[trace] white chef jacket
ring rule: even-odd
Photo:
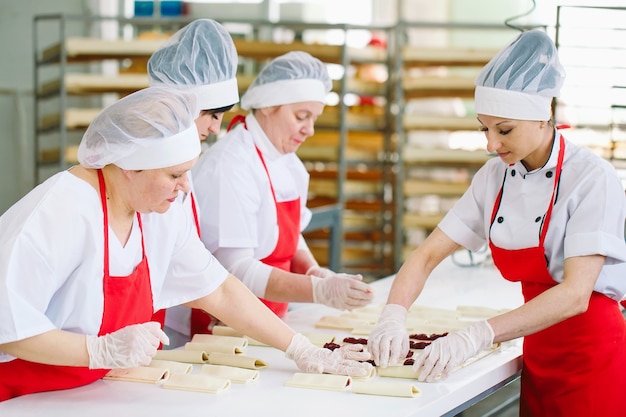
[[[34,189],[0,217],[0,343],[16,341],[55,329],[61,329],[84,334],[98,334],[103,312],[103,215],[99,193],[88,183],[66,171],[53,176]],[[155,311],[194,300],[211,293],[226,279],[227,272],[207,250],[197,236],[195,226],[184,213],[182,204],[173,204],[165,214],[154,213],[141,215],[146,256],[148,260]],[[140,229],[136,217],[128,243],[123,247],[113,232],[109,229],[110,271],[112,275],[125,276],[132,272],[142,257]],[[10,355],[0,355],[0,362],[12,359]]]
[[[201,220],[202,239],[209,250],[214,251],[219,248],[254,248],[255,259],[262,259],[272,253],[277,243],[278,233],[276,209],[267,174],[256,151],[255,144],[261,151],[271,179],[277,202],[294,200],[299,197],[301,204],[300,229],[304,230],[311,218],[311,212],[306,206],[309,178],[307,170],[295,153],[281,154],[269,140],[251,113],[246,118],[247,129],[241,124],[220,139],[201,155],[198,162],[192,170],[195,186],[195,193],[201,212]]]
[[[277,202],[290,201],[300,197],[301,211],[300,230],[304,230],[311,218],[311,212],[306,206],[309,181],[309,173],[295,153],[281,154],[266,135],[253,115],[249,113],[246,117],[246,126],[239,124],[202,154],[192,170],[195,186],[195,194],[201,214],[200,221],[203,241],[209,250],[214,252],[221,248],[253,249],[253,259],[262,260],[273,252],[278,240],[278,229],[276,209],[267,174],[254,145],[261,151],[272,182]],[[246,270],[245,276],[235,273],[260,298],[264,295],[272,268],[259,263],[256,267]],[[298,249],[307,248],[304,238],[300,236]],[[228,260],[222,259],[223,264],[228,268]]]
[[[622,184],[612,165],[588,150],[566,141],[564,160],[557,195],[544,245],[551,275],[557,282],[562,282],[564,260],[569,257],[599,254],[607,257],[594,289],[616,300],[620,300],[626,293],[626,244],[624,240],[624,225],[626,213],[626,200]],[[552,193],[559,148],[558,130],[550,158],[543,167],[529,172],[521,162],[509,166],[497,158],[490,159],[474,176],[470,187],[439,224],[439,228],[454,241],[470,250],[478,250],[487,243],[493,206],[503,182],[504,186],[500,208],[497,215],[502,221],[494,221],[490,236],[495,245],[504,249],[518,249],[538,246],[541,225],[549,204]]]

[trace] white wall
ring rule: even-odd
[[[84,14],[84,0],[0,0],[0,74],[0,214],[31,189],[33,185],[34,159],[32,148],[33,136],[33,55],[32,34],[33,16],[37,14],[63,13],[74,14]]]

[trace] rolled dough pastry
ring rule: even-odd
[[[385,381],[376,379],[369,381],[363,381],[355,380],[352,384],[352,392],[359,394],[364,394],[388,396],[401,397],[414,397],[420,393],[416,386],[409,382],[393,381]]]
[[[235,346],[243,350],[248,346],[248,340],[244,337],[223,335],[209,334],[195,334],[191,340],[192,343],[213,344],[221,344],[226,345]]]
[[[228,379],[215,377],[214,376],[199,374],[178,374],[170,376],[169,380],[162,384],[163,388],[189,391],[193,391],[213,393],[219,393],[229,388],[232,382]]]
[[[408,378],[417,379],[419,375],[419,372],[414,371],[411,365],[395,365],[397,366],[379,367],[377,369],[378,376],[385,377]]]
[[[256,358],[249,357],[244,355],[237,355],[218,352],[211,352],[208,356],[208,363],[216,365],[223,365],[251,369],[261,369],[267,367],[267,364],[260,359]]]
[[[249,345],[254,346],[268,346],[267,344],[263,343],[241,333],[235,330],[228,326],[220,325],[215,325],[212,330],[213,335],[221,335],[226,336],[241,337],[247,340]]]
[[[184,374],[191,373],[193,369],[193,365],[189,363],[185,363],[173,361],[165,360],[153,359],[148,366],[158,368],[166,369],[170,371],[170,374]]]
[[[241,354],[244,352],[243,348],[234,345],[227,342],[224,343],[215,341],[217,342],[204,343],[188,342],[184,345],[184,350],[190,350],[203,351],[208,353],[209,355],[214,352],[218,352],[232,354]],[[247,346],[247,340],[246,343]]]
[[[260,372],[257,370],[247,369],[229,366],[219,365],[207,364],[202,366],[201,370],[201,374],[204,374],[227,379],[234,383],[240,383],[244,384],[254,382],[259,378]]]
[[[341,391],[346,389],[351,383],[352,379],[348,376],[329,374],[295,373],[290,380],[285,383],[286,386],[304,388],[324,390]]]
[[[175,349],[173,350],[158,350],[156,354],[153,359],[174,361],[178,362],[193,363],[203,364],[208,362],[209,357],[207,353],[203,351],[200,351]]]
[[[122,369],[113,369],[105,375],[104,379],[111,380],[148,383],[155,384],[166,380],[170,377],[170,373],[169,369],[153,367],[138,367]]]

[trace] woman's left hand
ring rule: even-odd
[[[458,366],[462,364],[467,360],[493,345],[494,335],[493,329],[486,320],[472,325],[465,329],[450,334],[444,337],[436,339],[419,354],[415,359],[413,370],[419,372],[418,381],[422,381],[432,382],[440,378],[445,378]]]

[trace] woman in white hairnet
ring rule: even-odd
[[[109,106],[96,117],[84,135],[78,150],[79,165],[55,175],[34,189],[0,217],[0,401],[30,393],[71,388],[87,384],[101,378],[111,369],[148,365],[161,342],[167,344],[168,340],[157,323],[149,321],[155,310],[182,303],[208,312],[247,335],[283,350],[303,371],[366,375],[371,365],[343,358],[362,359],[363,353],[348,349],[337,353],[313,345],[302,334],[297,334],[267,308],[238,280],[227,272],[204,247],[190,218],[175,201],[179,193],[188,191],[187,174],[201,152],[194,121],[197,111],[192,95],[168,88],[151,87],[132,94]]]
[[[319,266],[308,247],[301,233],[311,219],[311,212],[306,206],[309,174],[295,152],[306,139],[314,133],[314,123],[323,110],[326,96],[331,90],[331,82],[326,66],[319,60],[304,52],[296,51],[277,57],[264,67],[241,99],[241,108],[252,111],[238,125],[204,153],[193,171],[201,214],[200,218],[203,242],[224,266],[258,296],[280,317],[288,310],[288,302],[317,302],[339,309],[350,309],[368,304],[373,298],[373,292],[360,275],[339,274]]]
[[[421,381],[433,381],[446,376],[465,361],[492,345],[524,336],[520,410],[521,416],[622,416],[626,407],[626,328],[618,303],[626,291],[626,246],[624,240],[625,200],[623,187],[614,169],[608,162],[567,140],[551,121],[551,101],[559,94],[565,75],[552,40],[541,30],[525,31],[495,56],[483,69],[476,80],[475,105],[478,120],[487,139],[487,150],[499,156],[489,161],[476,173],[470,187],[423,244],[411,253],[394,280],[386,305],[368,341],[368,348],[379,367],[397,363],[409,350],[405,323],[407,309],[419,295],[431,270],[460,246],[475,250],[488,243],[496,266],[505,279],[520,282],[526,304],[509,312],[472,325],[465,329],[436,340],[417,357],[414,365]]]
[[[238,62],[238,55],[232,38],[227,30],[219,23],[211,19],[197,19],[180,29],[165,42],[150,58],[147,67],[150,86],[168,86],[190,92],[196,96],[200,112],[195,121],[200,141],[205,141],[210,134],[218,135],[224,113],[230,110],[239,100],[238,88],[236,75]],[[205,333],[213,325],[215,320],[201,310],[177,307],[168,314],[168,325],[185,334]],[[180,194],[179,199],[185,207],[185,211],[193,218],[200,235],[199,213],[194,195],[191,175],[188,172],[189,192]],[[153,320],[165,324],[165,309],[155,313]]]

